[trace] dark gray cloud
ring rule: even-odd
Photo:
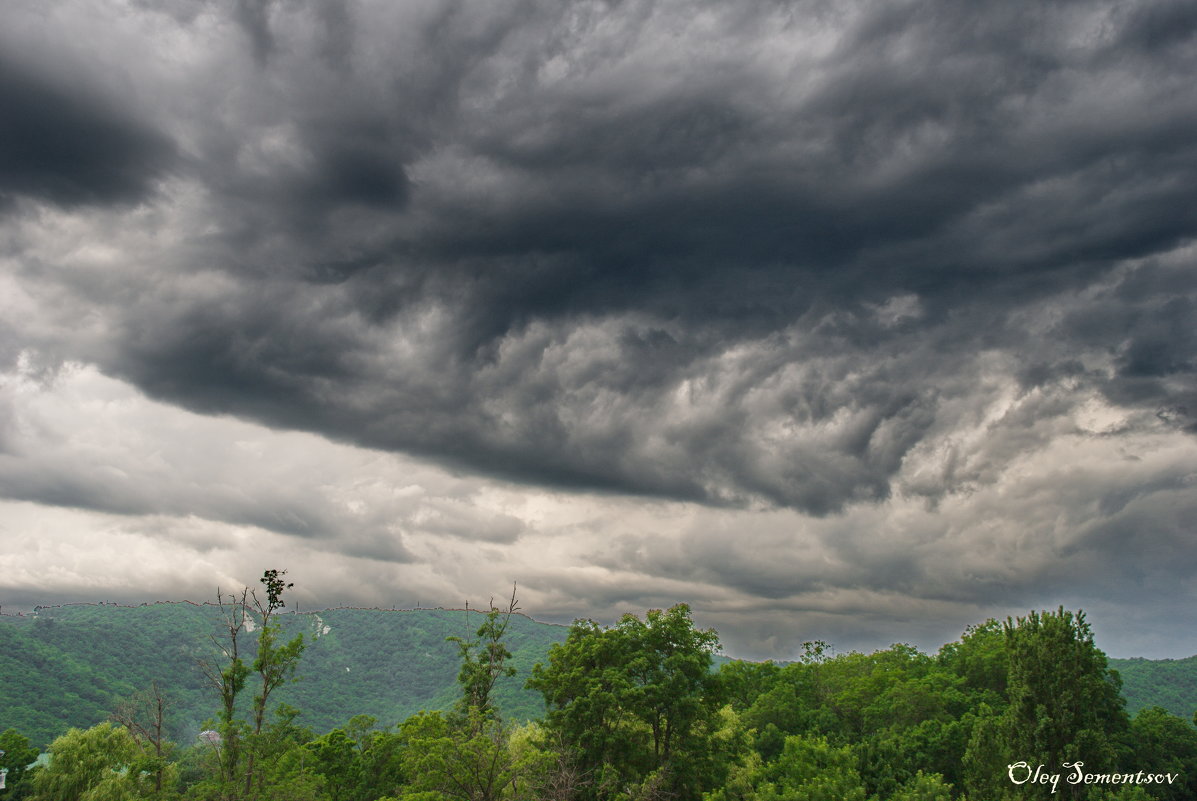
[[[1185,327],[1194,288],[1186,264],[1171,266],[1173,288],[1122,300],[1162,268],[1140,260],[1177,250],[1194,235],[1197,99],[1188,77],[1195,46],[1179,6],[1005,4],[981,10],[945,3],[833,5],[793,3],[701,10],[686,3],[521,3],[403,8],[238,2],[208,12],[232,15],[247,39],[202,39],[227,61],[219,81],[197,93],[208,106],[187,109],[185,138],[196,143],[186,179],[207,194],[207,211],[179,224],[205,228],[181,270],[212,269],[235,283],[232,291],[108,309],[122,321],[104,356],[86,355],[156,395],[204,411],[222,411],[538,483],[737,503],[756,498],[821,514],[888,497],[904,457],[939,425],[973,353],[1001,349],[1039,382],[1078,371],[1116,403],[1153,409],[1189,427],[1195,343]],[[116,196],[142,190],[156,140],[113,135],[115,154],[27,169],[29,186],[105,184]],[[1069,321],[1029,335],[1019,315],[1058,303],[1074,308]],[[703,419],[678,419],[680,394],[699,393]],[[1112,280],[1116,283],[1078,307],[1071,298]]]
[[[742,519],[661,538],[656,550],[628,535],[625,552],[594,552],[592,561],[617,577],[545,570],[543,593],[592,593],[597,606],[705,586],[837,619],[837,593],[855,589],[962,608],[1027,603],[1045,583],[1080,594],[1085,582],[1049,565],[1082,565],[1113,584],[1189,562],[1141,554],[1119,569],[1118,545],[1137,535],[1158,555],[1178,548],[1177,527],[1162,510],[1190,506],[1192,463],[1151,457],[1189,447],[1197,427],[1197,281],[1194,274],[1197,195],[1197,18],[1186,3],[780,2],[715,6],[686,0],[389,4],[223,0],[200,4],[142,1],[126,16],[39,17],[28,1],[1,12],[10,29],[41,38],[6,55],[0,99],[21,112],[1,121],[0,192],[10,202],[0,242],[8,284],[21,292],[0,332],[4,363],[84,361],[174,405],[422,458],[539,490],[637,496],[789,516],[781,530],[737,534]],[[8,497],[147,514],[156,505],[60,467],[12,465]],[[414,530],[510,550],[530,536],[529,518],[447,500],[406,515]],[[171,508],[308,536],[304,525],[261,521],[259,511],[175,490]],[[334,506],[296,499],[315,537],[347,531]],[[1117,466],[1109,475],[1069,474],[1070,447]],[[1023,570],[994,567],[995,553],[1026,547]],[[385,552],[386,526],[376,522],[360,553]],[[900,526],[872,517],[897,511],[912,517]],[[273,511],[293,497],[265,492]]]
[[[1180,248],[1193,234],[1196,98],[1187,76],[1194,46],[1182,12],[1171,6],[1005,4],[981,11],[952,4],[780,4],[699,11],[683,2],[607,4],[499,4],[410,8],[238,3],[208,11],[237,21],[246,40],[197,36],[227,66],[174,124],[193,145],[186,175],[210,200],[181,271],[202,267],[235,283],[232,291],[108,309],[121,322],[100,363],[162,398],[542,483],[738,503],[755,497],[821,514],[888,497],[904,457],[942,421],[944,401],[974,352],[1007,351],[1022,378],[1079,370],[1114,402],[1156,409],[1189,426],[1195,342],[1185,326],[1193,290],[1184,265],[1171,267],[1180,288],[1124,301],[1133,284],[1152,284],[1155,266],[1137,261]],[[132,122],[98,122],[99,146],[27,160],[11,184],[59,200],[142,193],[164,146]],[[1118,284],[1075,310],[1068,323],[1028,335],[1018,318],[1111,280]],[[28,90],[29,126],[80,129],[56,96]],[[703,421],[679,419],[679,394],[707,388]],[[1119,354],[1103,377],[1076,350]],[[141,83],[156,92],[152,64]]]
[[[131,203],[145,199],[155,182],[173,162],[174,148],[169,138],[143,121],[125,112],[109,98],[99,97],[86,89],[90,75],[44,75],[6,55],[0,55],[0,106],[5,110],[0,119],[0,201],[7,205],[21,197],[32,197],[67,206],[97,203]]]

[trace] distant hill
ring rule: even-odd
[[[175,702],[170,724],[175,739],[187,743],[216,712],[217,699],[196,663],[217,653],[212,637],[220,632],[221,613],[215,605],[164,603],[136,607],[97,604],[39,608],[35,615],[0,617],[0,731],[13,726],[42,746],[71,726],[86,727],[104,720],[118,700],[158,680]],[[437,609],[402,611],[371,609],[335,609],[279,615],[288,637],[303,632],[307,645],[299,670],[300,681],[279,690],[273,697],[302,711],[298,722],[320,732],[336,727],[357,713],[372,714],[384,725],[394,725],[420,709],[448,709],[457,699],[458,650],[446,637],[472,635],[484,618],[480,613]],[[544,713],[540,695],[522,688],[535,662],[544,660],[551,644],[565,640],[568,627],[540,623],[516,614],[506,637],[518,675],[501,680],[495,691],[499,707],[509,719],[531,719]],[[255,639],[252,633],[243,639],[250,646]]]
[[[1182,659],[1149,660],[1144,658],[1109,659],[1110,666],[1118,671],[1123,681],[1123,693],[1127,700],[1127,710],[1132,716],[1143,707],[1159,706],[1176,715],[1192,721],[1197,708],[1197,655]]]
[[[212,637],[220,632],[221,613],[215,605],[180,602],[131,607],[98,604],[40,608],[35,615],[0,615],[0,732],[12,726],[43,746],[71,726],[88,727],[105,719],[118,701],[158,680],[175,702],[169,721],[173,739],[189,743],[217,710],[217,699],[197,665],[197,659],[213,657],[217,652]],[[288,636],[303,632],[307,645],[299,671],[300,681],[281,689],[274,697],[300,710],[298,722],[320,733],[343,724],[354,714],[372,714],[385,726],[394,725],[420,709],[448,709],[457,699],[458,650],[446,637],[471,635],[483,621],[481,613],[439,609],[404,611],[373,609],[335,609],[280,615]],[[1177,660],[1111,659],[1109,664],[1121,674],[1129,713],[1155,704],[1189,720],[1197,708],[1197,658]],[[540,695],[522,688],[535,662],[544,661],[551,644],[564,640],[569,628],[514,616],[507,640],[518,675],[501,680],[496,692],[500,708],[508,719],[527,720],[544,714]],[[716,656],[716,666],[729,659]]]

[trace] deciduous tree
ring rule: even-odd
[[[36,772],[33,780],[35,801],[136,801],[161,795],[155,792],[155,776],[141,761],[142,751],[130,733],[124,727],[105,722],[86,730],[72,729],[55,740],[49,747],[50,760],[47,765]]]
[[[562,738],[590,782],[588,795],[598,799],[614,797],[639,785],[681,799],[698,798],[713,781],[714,756],[709,748],[720,703],[718,683],[711,672],[711,655],[719,644],[715,632],[693,627],[688,606],[678,605],[668,610],[650,610],[644,620],[629,614],[608,630],[591,621],[576,621],[565,642],[551,648],[548,665],[537,665],[527,686],[542,691],[548,708],[547,727]]]
[[[27,797],[29,786],[26,780],[26,770],[37,758],[39,753],[29,739],[14,729],[9,728],[0,735],[0,768],[6,771],[4,790],[0,790],[0,798],[4,801],[18,801]]]

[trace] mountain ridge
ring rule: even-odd
[[[121,699],[158,681],[174,702],[169,729],[178,741],[190,740],[216,712],[216,699],[198,667],[199,660],[216,656],[215,636],[220,632],[220,604],[183,600],[129,604],[90,602],[35,606],[31,612],[0,613],[0,731],[12,726],[42,745],[71,726],[85,728],[103,720]],[[307,646],[299,670],[300,681],[280,689],[275,698],[300,710],[299,723],[320,732],[339,726],[354,714],[370,714],[389,726],[422,709],[448,709],[457,699],[458,646],[446,637],[472,637],[484,614],[472,608],[419,607],[411,609],[341,606],[307,610],[289,609],[276,617],[288,638],[303,633]],[[1189,719],[1197,705],[1197,655],[1184,659],[1109,658],[1109,665],[1120,673],[1129,713],[1154,704]],[[535,663],[544,661],[552,644],[564,641],[570,627],[514,612],[507,642],[518,675],[500,680],[495,699],[505,716],[522,721],[542,716],[544,709],[540,695],[523,687]],[[244,639],[252,655],[253,635]]]

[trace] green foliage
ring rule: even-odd
[[[300,633],[284,644],[279,644],[279,637],[282,630],[278,623],[269,622],[262,626],[257,645],[257,651],[253,664],[253,671],[258,674],[260,681],[259,688],[253,699],[255,729],[259,731],[265,717],[268,701],[273,692],[294,679],[305,646],[304,635]]]
[[[1197,655],[1182,659],[1149,660],[1141,658],[1125,659],[1109,659],[1109,666],[1118,672],[1123,683],[1122,690],[1127,702],[1127,712],[1132,715],[1145,708],[1156,706],[1161,707],[1174,715],[1187,718],[1192,716],[1197,709]]]
[[[938,661],[963,680],[962,688],[980,696],[981,700],[991,705],[1001,705],[1006,697],[1009,669],[1009,658],[1003,625],[993,618],[984,623],[969,627],[959,642],[949,643],[942,647],[938,655]]]
[[[341,729],[334,730],[311,742],[307,743],[306,747],[312,754],[312,770],[323,777],[329,788],[329,801],[343,801],[351,797],[352,790],[361,784],[362,762],[358,745]]]
[[[771,690],[776,683],[782,668],[771,661],[759,663],[737,660],[732,660],[721,665],[719,669],[719,678],[724,696],[737,712],[741,712],[751,707],[759,697]]]
[[[961,765],[970,730],[963,716],[978,696],[968,690],[965,680],[943,662],[904,644],[871,654],[851,653],[828,657],[823,653],[779,669],[743,716],[746,725],[755,730],[755,747],[766,761],[777,759],[788,735],[824,736],[835,745],[852,745],[867,793],[887,797],[920,771],[943,775],[948,782],[959,782]]]
[[[196,665],[196,657],[210,652],[209,635],[220,623],[220,611],[212,604],[163,603],[137,607],[85,605],[40,609],[36,618],[0,615],[0,709],[5,710],[3,725],[20,730],[40,749],[70,727],[86,728],[104,720],[121,700],[157,681],[173,700],[165,722],[170,739],[189,744],[214,713],[211,691]],[[444,640],[449,634],[470,637],[484,618],[482,613],[440,610],[403,611],[351,609],[298,613],[289,608],[277,617],[284,641],[305,634],[301,681],[278,689],[278,699],[302,710],[302,720],[317,731],[329,731],[354,714],[369,714],[394,723],[421,709],[450,710],[461,696],[455,678],[460,666],[458,648]],[[732,659],[722,669],[747,665],[759,687],[728,681],[727,696],[761,738],[770,721],[784,734],[774,741],[778,752],[785,733],[834,730],[834,724],[812,719],[828,710],[790,671],[805,665],[761,666]],[[537,623],[516,613],[503,637],[518,675],[498,678],[491,696],[507,720],[534,720],[545,713],[541,693],[522,689],[534,663],[545,661],[549,647],[566,639],[567,627]],[[1182,660],[1108,660],[1121,674],[1129,712],[1157,704],[1174,714],[1189,718],[1197,707],[1197,659]],[[960,689],[999,710],[1005,703],[999,666],[1004,656],[1004,637],[999,623],[971,627],[960,642],[943,646],[936,660],[965,680]],[[969,655],[963,666],[944,660],[960,646],[981,652]],[[247,642],[242,658],[251,670],[257,643]],[[236,713],[243,718],[252,714],[248,696]],[[780,684],[772,704],[760,701]],[[991,632],[978,638],[970,633],[985,627]]]
[[[829,725],[820,725],[825,710],[831,715],[826,706],[826,693],[815,668],[805,664],[791,664],[781,669],[752,701],[743,714],[744,723],[756,732],[756,749],[768,760],[780,754],[786,735],[814,731],[826,731],[834,725],[834,720],[824,721]]]
[[[970,736],[962,761],[963,783],[970,798],[998,801],[1014,796],[1015,791],[1007,776],[1007,765],[1015,761],[1009,745],[1004,738],[1003,720],[1000,714],[983,702],[976,711],[969,714]]]
[[[246,588],[240,595],[219,599],[224,618],[221,636],[214,639],[223,660],[204,663],[204,671],[216,688],[221,705],[219,733],[221,738],[217,752],[217,770],[212,778],[221,799],[262,798],[273,796],[301,798],[316,792],[315,785],[305,781],[297,786],[292,774],[278,775],[279,766],[291,760],[296,749],[312,737],[299,737],[300,730],[293,721],[299,712],[285,705],[280,705],[277,723],[266,729],[267,711],[272,693],[292,680],[305,646],[302,632],[286,643],[280,644],[281,629],[274,614],[285,605],[281,594],[292,585],[282,582],[285,571],[267,570],[261,579],[266,588],[267,600],[263,602]],[[252,698],[252,719],[247,723],[236,717],[238,696],[246,687],[251,672],[240,656],[245,633],[255,630],[251,611],[257,613],[259,625],[252,671],[257,677],[256,691]]]
[[[0,616],[0,705],[4,711],[3,724],[21,731],[41,748],[70,727],[87,728],[106,719],[121,700],[157,682],[173,700],[166,719],[167,736],[179,743],[190,743],[219,710],[213,706],[211,685],[195,662],[212,654],[211,634],[224,624],[220,609],[214,604],[163,603],[136,607],[82,605],[40,609],[35,617]],[[329,731],[354,714],[368,714],[394,723],[421,709],[451,709],[459,697],[457,648],[445,638],[452,633],[475,631],[484,615],[443,610],[396,611],[367,609],[343,609],[299,614],[289,609],[276,615],[284,643],[304,633],[305,645],[299,682],[278,688],[276,698],[301,710],[304,723],[319,731]],[[567,627],[538,623],[516,613],[504,636],[516,676],[498,678],[490,696],[508,720],[531,720],[545,712],[540,694],[522,687],[535,663],[544,659],[551,644],[564,640]],[[252,671],[257,645],[252,633],[240,654],[244,672]],[[241,692],[234,717],[249,718],[252,714],[250,694]]]
[[[550,772],[554,760],[526,736],[513,741],[511,728],[504,724],[490,697],[498,678],[516,674],[506,663],[513,656],[503,641],[516,607],[515,589],[505,611],[493,606],[473,639],[448,638],[458,644],[461,666],[457,676],[462,695],[452,715],[445,717],[437,712],[416,714],[402,724],[400,731],[402,769],[409,781],[398,796],[409,801],[427,801],[451,799],[458,801],[497,801],[514,796],[522,783],[526,792],[545,783],[541,779]]]
[[[920,770],[891,797],[890,801],[951,801],[952,796],[951,792],[952,786],[944,781],[940,774],[925,774]]]
[[[856,769],[852,749],[847,746],[838,747],[831,745],[825,737],[793,735],[786,738],[777,759],[767,762],[751,758],[730,775],[727,787],[706,796],[707,801],[820,801],[865,801],[866,791],[861,777]]]
[[[324,780],[314,769],[305,746],[315,738],[312,731],[295,723],[299,711],[281,703],[275,711],[273,721],[248,736],[247,749],[254,762],[246,768],[244,797],[256,801],[326,801]]]
[[[1128,726],[1117,674],[1109,671],[1105,654],[1095,647],[1091,630],[1082,612],[1072,613],[1061,608],[1056,612],[1031,613],[1016,620],[1007,620],[1004,628],[1009,661],[1008,707],[1005,713],[1005,740],[1017,758],[1053,766],[1083,760],[1087,770],[1098,771],[1111,769],[1119,758],[1116,749]]]
[[[0,769],[6,770],[5,789],[0,790],[0,801],[17,801],[26,797],[29,787],[25,780],[28,767],[38,758],[39,751],[33,747],[29,739],[14,729],[9,728],[0,735]]]
[[[458,682],[463,692],[458,707],[459,712],[468,716],[473,713],[484,717],[495,713],[492,695],[496,682],[502,677],[516,676],[517,670],[508,663],[512,656],[504,640],[513,615],[517,610],[514,586],[512,596],[506,611],[492,606],[472,640],[449,636],[448,640],[458,644],[461,663],[458,675]]]
[[[694,630],[686,606],[623,618],[612,628],[580,620],[566,632],[505,611],[393,613],[352,609],[308,615],[282,613],[283,573],[263,576],[265,599],[221,610],[215,607],[73,607],[0,623],[0,634],[19,645],[11,666],[34,662],[33,674],[14,673],[19,687],[36,675],[88,679],[91,690],[32,696],[41,704],[103,704],[123,726],[77,727],[55,740],[48,764],[21,773],[37,748],[14,729],[0,735],[10,773],[4,798],[229,801],[690,801],[770,801],[835,798],[862,801],[1001,801],[1037,797],[1085,798],[1089,801],[1172,801],[1197,797],[1197,729],[1190,718],[1149,706],[1128,721],[1108,659],[1096,648],[1084,616],[1060,610],[974,626],[933,656],[901,644],[872,654],[834,654],[822,643],[807,643],[802,660],[786,665],[726,662],[713,674],[714,633]],[[208,717],[216,711],[224,740],[172,749],[168,729],[197,720],[187,704],[201,683],[154,681],[165,663],[189,669],[211,630],[222,628],[240,639],[235,649],[227,638],[199,709]],[[363,713],[317,737],[311,721],[359,711],[401,685],[429,681],[409,665],[435,654],[441,676],[458,679],[425,695],[446,711],[413,714],[396,730]],[[1078,758],[1088,772],[1169,773],[1173,784],[1073,786],[1013,785],[1006,767],[1019,759],[1058,772]],[[499,712],[521,666],[548,650],[529,683],[549,709],[543,724],[511,725]],[[124,641],[133,653],[147,631],[164,643],[157,668],[139,664],[106,678],[119,659],[109,640]],[[94,669],[70,651],[74,638],[97,650]],[[287,702],[296,696],[314,700],[320,715],[302,715]],[[171,636],[157,629],[163,616],[182,626]],[[194,643],[174,650],[181,631],[191,631]],[[303,694],[314,673],[320,678],[319,693]],[[293,684],[301,659],[308,681]],[[22,696],[15,714],[31,712]],[[132,679],[149,677],[135,694]],[[12,691],[6,675],[0,694]]]
[[[560,738],[591,782],[587,795],[596,798],[614,797],[632,787],[668,793],[680,798],[696,798],[713,783],[711,741],[720,704],[718,679],[711,673],[711,654],[719,643],[714,632],[694,629],[687,606],[679,605],[667,610],[650,610],[644,620],[627,614],[613,627],[604,629],[591,621],[576,621],[565,643],[550,649],[548,666],[537,665],[528,686],[542,691],[549,710],[546,725]]]
[[[55,740],[49,747],[50,762],[35,773],[33,780],[36,801],[132,801],[162,796],[155,792],[155,778],[152,766],[146,762],[144,753],[126,729],[106,722],[86,730],[72,729]]]
[[[352,718],[344,728],[338,728],[310,742],[305,746],[312,755],[311,769],[323,778],[329,801],[371,801],[385,794],[398,792],[405,783],[402,762],[402,740],[396,733],[376,729],[377,720],[370,716],[360,715]]]
[[[403,743],[403,770],[409,781],[398,797],[407,801],[423,800],[494,801],[515,796],[521,784],[532,787],[550,765],[548,754],[534,747],[512,748],[511,730],[495,717],[486,715],[472,707],[464,720],[454,721],[437,712],[417,714],[402,724],[399,735]]]
[[[1148,790],[1141,786],[1131,785],[1124,785],[1115,790],[1104,788],[1094,788],[1089,795],[1090,801],[1155,801],[1155,797]]]
[[[1197,730],[1191,721],[1172,715],[1160,707],[1151,707],[1140,711],[1131,722],[1131,741],[1133,745],[1133,758],[1130,763],[1137,768],[1154,773],[1166,773],[1179,774],[1179,779],[1175,784],[1163,785],[1153,789],[1153,794],[1163,801],[1180,801],[1197,798]]]
[[[113,648],[102,629],[76,631],[55,621],[5,616],[0,618],[0,707],[4,711],[4,724],[24,732],[36,746],[44,748],[55,737],[70,728],[88,727],[104,719],[110,710],[113,699],[136,689],[127,679],[130,671],[121,671],[118,661],[106,659]],[[88,658],[90,645],[95,647],[97,663],[93,665]]]
[[[282,599],[282,595],[285,590],[294,587],[293,583],[283,581],[282,577],[288,571],[273,569],[267,569],[259,580],[266,590],[267,600],[266,604],[260,606],[260,610],[268,616],[277,610],[285,607],[286,603]]]

